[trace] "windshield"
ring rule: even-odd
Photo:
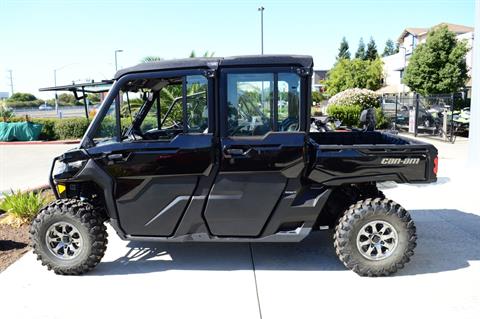
[[[120,120],[118,124],[115,115],[115,103],[111,105],[106,115],[102,120],[100,127],[96,132],[94,140],[95,144],[108,141],[114,141],[117,125],[119,125],[121,133],[120,139],[124,141],[129,140],[135,141],[140,140],[169,140],[181,133],[198,133],[203,134],[208,132],[208,117],[207,96],[208,80],[202,75],[191,75],[178,77],[134,80],[127,83],[123,86],[117,98],[119,105]]]

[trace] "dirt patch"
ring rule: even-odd
[[[0,224],[0,273],[4,270],[18,259],[29,250],[29,225],[23,225],[18,228],[10,226],[11,225]],[[4,216],[0,215],[0,219]]]

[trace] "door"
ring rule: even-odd
[[[214,155],[212,142],[214,137],[209,124],[208,99],[208,79],[201,75],[190,75],[164,79],[141,79],[127,83],[130,87],[123,88],[123,92],[148,92],[140,97],[143,100],[131,127],[124,134],[121,142],[97,147],[89,151],[97,154],[98,162],[115,180],[114,194],[120,225],[128,235],[139,236],[172,236],[188,205],[200,179],[209,175],[212,169]],[[123,110],[132,109],[131,97],[125,97],[122,102]],[[169,90],[164,95],[161,90]]]
[[[301,125],[300,106],[301,101],[300,94],[301,79],[296,73],[269,68],[262,70],[257,69],[250,71],[243,69],[221,70],[221,85],[220,106],[221,110],[220,167],[206,205],[204,215],[211,234],[219,236],[244,237],[254,237],[259,236],[284,192],[288,179],[301,177],[305,163],[305,145],[306,134],[300,130]]]

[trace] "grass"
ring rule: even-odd
[[[5,211],[7,216],[1,220],[2,223],[14,226],[19,226],[23,224],[31,222],[41,208],[52,200],[52,194],[45,192],[38,192],[30,191],[26,192],[16,191],[12,191],[12,194],[4,193],[4,198],[0,203],[0,210]]]

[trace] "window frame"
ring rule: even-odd
[[[80,143],[81,147],[88,148],[97,146],[93,141],[97,132],[100,128],[103,120],[107,114],[110,107],[115,100],[117,102],[115,108],[116,122],[116,134],[111,138],[117,143],[122,143],[121,137],[120,116],[119,94],[123,86],[128,82],[133,80],[144,79],[161,78],[182,77],[182,92],[185,85],[186,87],[186,76],[195,75],[203,75],[207,80],[207,97],[208,119],[208,134],[215,132],[215,90],[214,77],[209,75],[213,70],[206,68],[201,68],[197,69],[193,69],[173,70],[161,71],[143,72],[128,74],[115,81],[102,104],[99,111],[87,129],[85,134]],[[186,95],[182,100],[182,104],[183,111],[186,107]],[[183,135],[189,132],[184,130]],[[147,142],[155,142],[151,140]],[[200,134],[198,133],[190,133],[193,134]]]
[[[307,103],[306,97],[304,93],[304,89],[308,83],[308,76],[303,76],[296,71],[301,67],[264,66],[266,67],[254,67],[248,68],[244,67],[234,68],[224,68],[220,70],[219,83],[220,89],[219,99],[220,137],[225,138],[227,137],[233,139],[262,139],[265,135],[241,136],[234,136],[228,135],[228,89],[227,82],[228,74],[244,74],[269,73],[273,75],[273,102],[271,106],[271,111],[273,123],[272,128],[267,134],[274,132],[277,133],[285,133],[278,130],[278,79],[279,73],[291,73],[295,74],[299,77],[300,87],[300,92],[299,96],[300,100],[299,107],[299,127],[298,132],[305,131],[306,116],[305,111]]]

